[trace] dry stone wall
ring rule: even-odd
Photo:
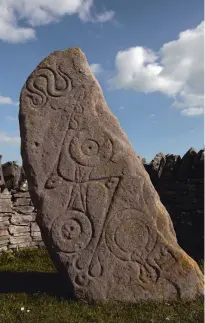
[[[20,192],[12,194],[5,188],[0,194],[0,251],[6,251],[26,247],[40,247],[44,246],[41,236],[40,230],[36,222],[36,213],[31,201],[30,196],[28,192]]]
[[[171,154],[167,155],[160,153],[156,155],[149,165],[144,165],[150,176],[152,182],[159,195],[162,202],[168,211],[172,219],[179,245],[195,260],[199,260],[204,258],[204,150],[200,150],[198,153],[191,147],[182,158],[180,156]]]
[[[197,153],[192,147],[183,157],[172,155],[157,154],[150,164],[143,164],[149,174],[162,202],[168,211],[172,219],[179,244],[191,257],[197,260],[203,259],[204,255],[204,151],[202,150]],[[35,247],[44,246],[41,236],[39,227],[36,223],[36,213],[32,204],[28,191],[12,193],[6,189],[2,190],[0,194],[0,252],[23,247]],[[0,169],[1,179],[2,187],[5,187],[4,179]]]

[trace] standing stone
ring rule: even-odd
[[[101,89],[90,69],[85,56],[78,47],[67,50],[54,52],[41,62],[29,77],[21,92],[19,116],[23,163],[33,203],[38,210],[37,222],[41,229],[42,237],[56,267],[67,279],[68,289],[75,297],[89,301],[96,300],[116,300],[136,302],[140,299],[165,300],[178,299],[193,299],[203,294],[203,276],[197,264],[179,247],[170,217],[160,200],[142,164],[135,154],[127,137],[121,129],[117,119],[108,108]]]

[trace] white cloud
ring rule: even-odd
[[[119,108],[120,110],[124,110],[125,107],[124,106],[120,106]]]
[[[103,12],[99,13],[91,14],[91,12],[94,6],[93,5],[93,0],[85,0],[82,6],[80,7],[78,15],[79,14],[80,19],[87,22],[88,21],[95,23],[103,23],[109,21],[113,19],[115,15],[115,12],[111,10],[109,11],[104,10]]]
[[[6,104],[11,105],[15,105],[15,103],[10,97],[0,96],[0,105],[3,104],[1,105]]]
[[[182,109],[181,114],[185,116],[190,116],[203,114],[204,96],[204,20],[194,29],[185,31],[180,33],[178,39],[164,44],[160,49],[158,53],[146,48],[138,46],[130,48],[126,50],[117,52],[115,63],[117,71],[116,75],[110,82],[117,88],[131,89],[145,93],[160,92],[174,99],[173,106]]]
[[[102,70],[102,69],[100,64],[91,64],[90,67],[92,71],[95,75],[103,71]]]
[[[154,116],[155,118],[155,114],[150,114],[149,117],[153,118]]]
[[[6,133],[4,132],[0,132],[0,142],[3,143],[11,144],[15,145],[19,145],[20,143],[20,137],[16,136],[10,136]]]
[[[59,21],[63,16],[77,14],[81,20],[95,22],[105,22],[111,20],[114,16],[114,11],[106,11],[96,14],[92,14],[91,12],[94,6],[93,0],[57,0],[59,1],[53,0],[0,0],[0,40],[1,40],[13,43],[17,43],[24,42],[30,39],[35,39],[36,37],[35,27],[37,26],[49,24],[49,23]]]
[[[194,108],[190,107],[190,108],[183,109],[181,112],[182,115],[187,116],[194,116],[203,115],[204,113],[204,109],[203,107],[199,108],[201,107],[197,108],[197,107]]]
[[[104,13],[98,14],[96,16],[96,20],[97,22],[101,22],[101,23],[109,21],[113,19],[115,14],[115,12],[113,11],[105,11]]]

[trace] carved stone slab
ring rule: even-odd
[[[38,210],[37,221],[42,233],[42,237],[56,267],[65,277],[69,291],[76,297],[87,301],[100,300],[117,300],[134,302],[140,299],[165,300],[178,299],[193,299],[203,293],[203,276],[197,264],[179,247],[170,217],[160,200],[142,164],[135,154],[127,137],[120,127],[118,120],[108,108],[101,89],[90,69],[84,54],[77,47],[68,50],[54,52],[41,62],[27,80],[21,92],[19,116],[23,163],[33,204]]]

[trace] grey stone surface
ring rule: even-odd
[[[8,247],[7,246],[3,246],[3,248],[0,244],[0,252],[4,252],[8,251]]]
[[[3,236],[1,237],[0,235],[0,246],[2,249],[5,245],[7,248],[9,241],[9,237],[7,236]]]
[[[14,225],[25,226],[30,225],[31,222],[35,221],[36,217],[36,215],[23,215],[16,214],[12,215],[12,216],[10,220],[10,223]]]
[[[14,200],[13,205],[14,207],[23,206],[31,206],[31,199],[29,198],[18,198]]]
[[[42,240],[41,233],[36,231],[32,232],[31,231],[31,235],[34,241],[37,241],[35,240],[40,241]]]
[[[17,194],[15,193],[9,192],[7,188],[4,188],[0,195],[0,202],[1,210],[6,211],[0,213],[0,252],[12,250],[20,248],[29,247],[31,248],[36,247],[44,247],[44,246],[40,232],[40,230],[36,223],[36,214],[33,206],[23,206],[20,204],[26,204],[22,201],[28,200],[28,205],[31,204],[30,196],[28,192],[21,192]],[[20,213],[22,210],[25,214]],[[8,212],[8,205],[9,209],[10,212]]]
[[[167,300],[176,299],[193,299],[203,294],[203,276],[198,266],[178,245],[172,223],[141,162],[134,152],[128,139],[121,129],[117,119],[108,108],[99,85],[92,73],[81,50],[76,48],[65,51],[58,51],[43,60],[29,77],[21,92],[19,116],[23,163],[33,203],[38,210],[37,222],[41,228],[44,241],[57,268],[67,279],[68,287],[76,297],[89,301],[96,300],[117,300],[134,302],[140,299]]]
[[[36,224],[38,223],[31,223],[31,231],[34,232],[40,232],[40,229],[38,225]]]
[[[6,198],[2,199],[2,202],[0,202],[0,214],[1,216],[1,213],[10,213],[14,212],[12,210],[12,206],[11,199],[7,198],[9,199],[4,199]],[[1,201],[1,195],[0,197],[0,201]]]
[[[10,193],[6,187],[4,190],[3,188],[3,192],[2,190],[0,197],[1,201],[3,199],[10,199]]]
[[[7,229],[1,229],[0,232],[0,237],[4,237],[9,236],[9,233]]]
[[[34,212],[34,207],[32,206],[17,206],[14,208],[13,206],[13,209],[15,209],[15,213],[16,212],[20,214],[26,215],[30,213]]]
[[[0,221],[0,233],[1,231],[2,230],[7,229],[9,226],[10,222],[7,220],[3,220],[5,221]]]
[[[2,212],[3,216],[0,215],[0,224],[3,222],[8,221],[10,217],[5,215],[4,215]]]
[[[16,237],[10,236],[9,238],[10,244],[17,245],[23,243],[33,242],[32,241],[32,240],[30,236],[26,235],[24,236],[20,236]]]
[[[9,230],[10,234],[14,235],[15,236],[25,235],[27,232],[29,237],[30,228],[26,226],[20,226],[14,225],[10,225]]]
[[[13,194],[14,201],[15,200],[18,198],[30,198],[30,193],[27,191],[23,192],[20,192]]]

